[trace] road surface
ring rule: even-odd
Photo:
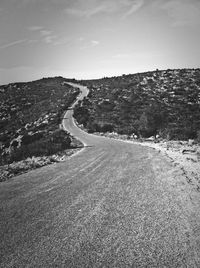
[[[84,142],[86,146],[84,150],[63,162],[41,168],[19,176],[0,184],[0,267],[90,267],[200,267],[199,250],[200,246],[199,223],[187,197],[180,172],[157,152],[149,148],[87,134],[74,125],[72,117],[73,110],[69,110],[65,116],[64,125],[70,132]],[[83,95],[87,94],[87,89],[80,86]]]

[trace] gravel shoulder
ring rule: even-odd
[[[181,171],[187,182],[196,192],[200,192],[200,145],[196,144],[192,141],[175,141],[159,140],[161,141],[145,140],[129,139],[127,135],[120,135],[113,133],[94,133],[95,135],[104,136],[133,144],[138,144],[142,146],[146,146],[152,148],[156,150],[169,159],[173,165],[173,166],[177,167]]]
[[[200,192],[200,146],[198,145],[190,144],[189,142],[181,141],[162,141],[157,143],[151,142],[145,141],[147,142],[142,142],[141,145],[150,147],[155,149],[163,154],[169,158],[175,167],[176,166],[182,170],[184,176],[185,176],[186,180],[196,191]]]

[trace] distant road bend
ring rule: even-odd
[[[64,162],[44,167],[16,177],[0,184],[0,267],[82,267],[170,267],[200,267],[200,225],[187,197],[187,190],[181,191],[181,175],[170,163],[157,152],[149,148],[88,134],[78,128],[74,123],[72,116],[74,110],[68,110],[63,123],[65,128],[87,145],[84,150]],[[82,92],[80,99],[87,95],[87,88],[78,85]]]

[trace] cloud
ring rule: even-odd
[[[18,40],[2,45],[0,45],[0,49],[4,49],[10,47],[11,47],[24,43],[28,41],[27,39],[20,39],[22,40]]]
[[[200,24],[200,2],[196,0],[167,0],[169,1],[162,2],[161,8],[166,11],[168,15],[172,20],[172,25],[175,26],[197,25]]]
[[[43,0],[20,0],[20,1],[18,0],[11,0],[14,2],[18,2],[22,1],[20,2],[24,5],[39,4],[48,4],[46,5],[52,4],[56,5],[61,4],[65,4],[66,2],[66,0],[47,0],[49,1]]]
[[[43,36],[51,36],[52,35],[52,31],[44,30],[40,30],[40,35]]]
[[[56,35],[48,35],[44,37],[44,42],[48,44],[54,43],[54,42],[57,37]]]
[[[48,30],[41,26],[31,26],[27,28],[29,29],[29,30],[33,32],[37,32],[40,36],[41,40],[47,44],[59,45],[64,44],[66,43],[66,39],[62,39],[62,38],[59,40],[58,36],[54,34],[53,33],[52,31]],[[37,40],[33,40],[31,41],[35,41]]]
[[[44,27],[40,26],[32,26],[28,27],[28,30],[33,31],[38,31],[44,29]]]
[[[125,18],[129,16],[138,10],[143,6],[144,2],[144,0],[104,0],[100,1],[96,0],[85,0],[84,2],[81,0],[75,0],[64,10],[65,14],[73,16],[89,18],[97,14],[102,13],[110,13],[121,12],[125,12],[124,16],[123,17]]]
[[[133,3],[129,11],[124,14],[123,18],[126,18],[131,15],[137,11],[143,6],[144,2],[144,0],[135,0],[137,1],[133,1]]]
[[[94,47],[95,46],[99,45],[100,42],[95,40],[92,40],[91,43]]]
[[[80,50],[91,48],[99,45],[100,43],[100,42],[96,40],[92,40],[88,42],[87,43],[79,49],[82,49]]]
[[[61,37],[62,38],[57,38],[57,40],[54,40],[53,44],[54,46],[61,45],[69,44],[70,43],[70,39],[69,38]]]
[[[52,33],[54,32],[46,30],[41,30],[40,33],[41,36],[43,41],[47,44],[50,44],[55,46],[59,45],[63,45],[69,43],[69,38],[67,37],[60,37],[57,35]]]
[[[31,39],[26,41],[28,42],[26,43],[32,44],[38,42],[38,40],[36,39]]]
[[[106,12],[106,7],[103,5],[95,8],[84,10],[73,8],[66,8],[65,11],[66,14],[79,17],[83,17],[90,18],[90,17],[95,15],[101,12]]]

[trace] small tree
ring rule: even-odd
[[[148,127],[148,121],[147,117],[145,113],[143,113],[140,117],[140,118],[137,123],[138,123],[138,131],[140,136],[147,136],[144,134],[146,134]]]

